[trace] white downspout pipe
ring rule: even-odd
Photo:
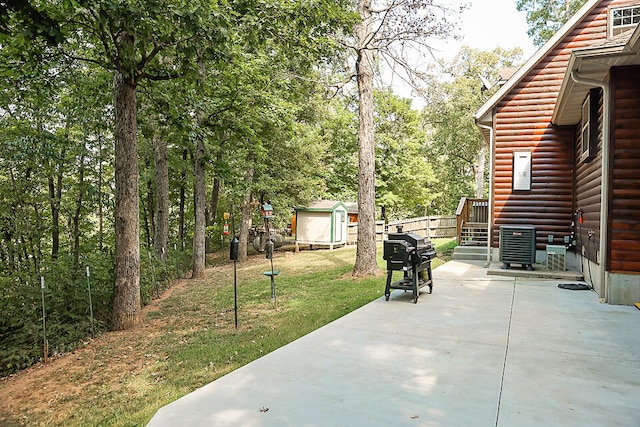
[[[487,257],[485,267],[490,267],[491,261],[491,247],[492,235],[493,213],[493,179],[491,178],[493,173],[493,160],[494,136],[493,127],[478,123],[477,124],[478,127],[488,130],[490,135],[489,142],[489,167],[490,171],[489,175],[490,177],[488,195],[488,208],[487,251]]]
[[[608,261],[607,244],[608,213],[609,211],[608,201],[610,174],[610,128],[611,122],[610,89],[609,83],[594,80],[586,79],[578,75],[577,71],[571,71],[571,78],[575,83],[602,88],[603,92],[603,121],[601,181],[601,196],[599,248],[600,256],[600,297],[604,298],[604,302],[608,302],[608,288],[606,266]]]

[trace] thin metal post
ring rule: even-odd
[[[42,303],[43,325],[43,349],[44,363],[46,364],[48,361],[48,344],[46,328],[46,320],[45,297],[45,283],[44,278],[45,277],[41,276],[41,285]]]
[[[237,296],[237,273],[236,268],[237,264],[237,260],[234,259],[234,308],[235,326],[237,330],[238,328],[238,315]]]
[[[167,269],[168,252],[165,248],[164,245],[161,249],[162,255],[162,261],[161,265],[162,269],[162,276],[164,277],[163,282],[163,291],[169,287],[168,282],[169,284],[169,275]],[[159,297],[159,290],[157,296]]]
[[[234,263],[234,308],[235,326],[238,330],[238,318],[237,295],[237,260],[239,255],[238,252],[239,242],[236,236],[235,229],[235,207],[232,199],[232,215],[231,213],[232,221],[232,232],[234,237],[230,244],[230,253]]]
[[[88,265],[86,267],[86,272],[88,288],[89,301],[90,309],[90,315],[91,327],[92,337],[95,338],[94,319],[92,301],[91,289],[90,284],[90,269]]]
[[[180,257],[177,250],[177,246],[174,242],[174,252],[176,257],[175,262],[176,269],[175,267],[176,280],[177,279],[179,279],[180,274],[179,272],[180,268],[179,263]]]
[[[277,310],[277,299],[275,286],[274,271],[273,262],[273,258],[272,256],[270,260],[271,268],[271,284],[272,300],[274,301],[274,305]]]

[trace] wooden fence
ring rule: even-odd
[[[381,243],[389,232],[396,232],[397,226],[402,226],[404,232],[416,234],[423,237],[432,238],[451,238],[456,237],[456,216],[434,216],[430,217],[423,217],[392,221],[386,224],[382,221],[376,221],[376,241]],[[357,244],[357,229],[358,223],[348,223],[348,233],[347,244]]]

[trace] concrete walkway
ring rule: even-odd
[[[487,426],[640,427],[640,311],[634,307],[602,305],[594,292],[562,290],[556,286],[562,281],[488,276],[481,263],[452,261],[434,270],[434,294],[422,293],[417,304],[411,303],[410,292],[394,291],[388,303],[383,297],[292,343],[275,351],[160,409],[149,426]]]

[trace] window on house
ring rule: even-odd
[[[587,96],[582,105],[582,116],[581,139],[581,154],[580,158],[582,160],[589,156],[590,136],[590,96]]]
[[[599,136],[600,110],[601,89],[595,88],[589,91],[582,105],[581,115],[580,158],[581,161],[589,161],[596,153]]]
[[[610,33],[612,37],[634,28],[640,23],[640,6],[632,6],[616,8],[611,9],[610,16]]]

